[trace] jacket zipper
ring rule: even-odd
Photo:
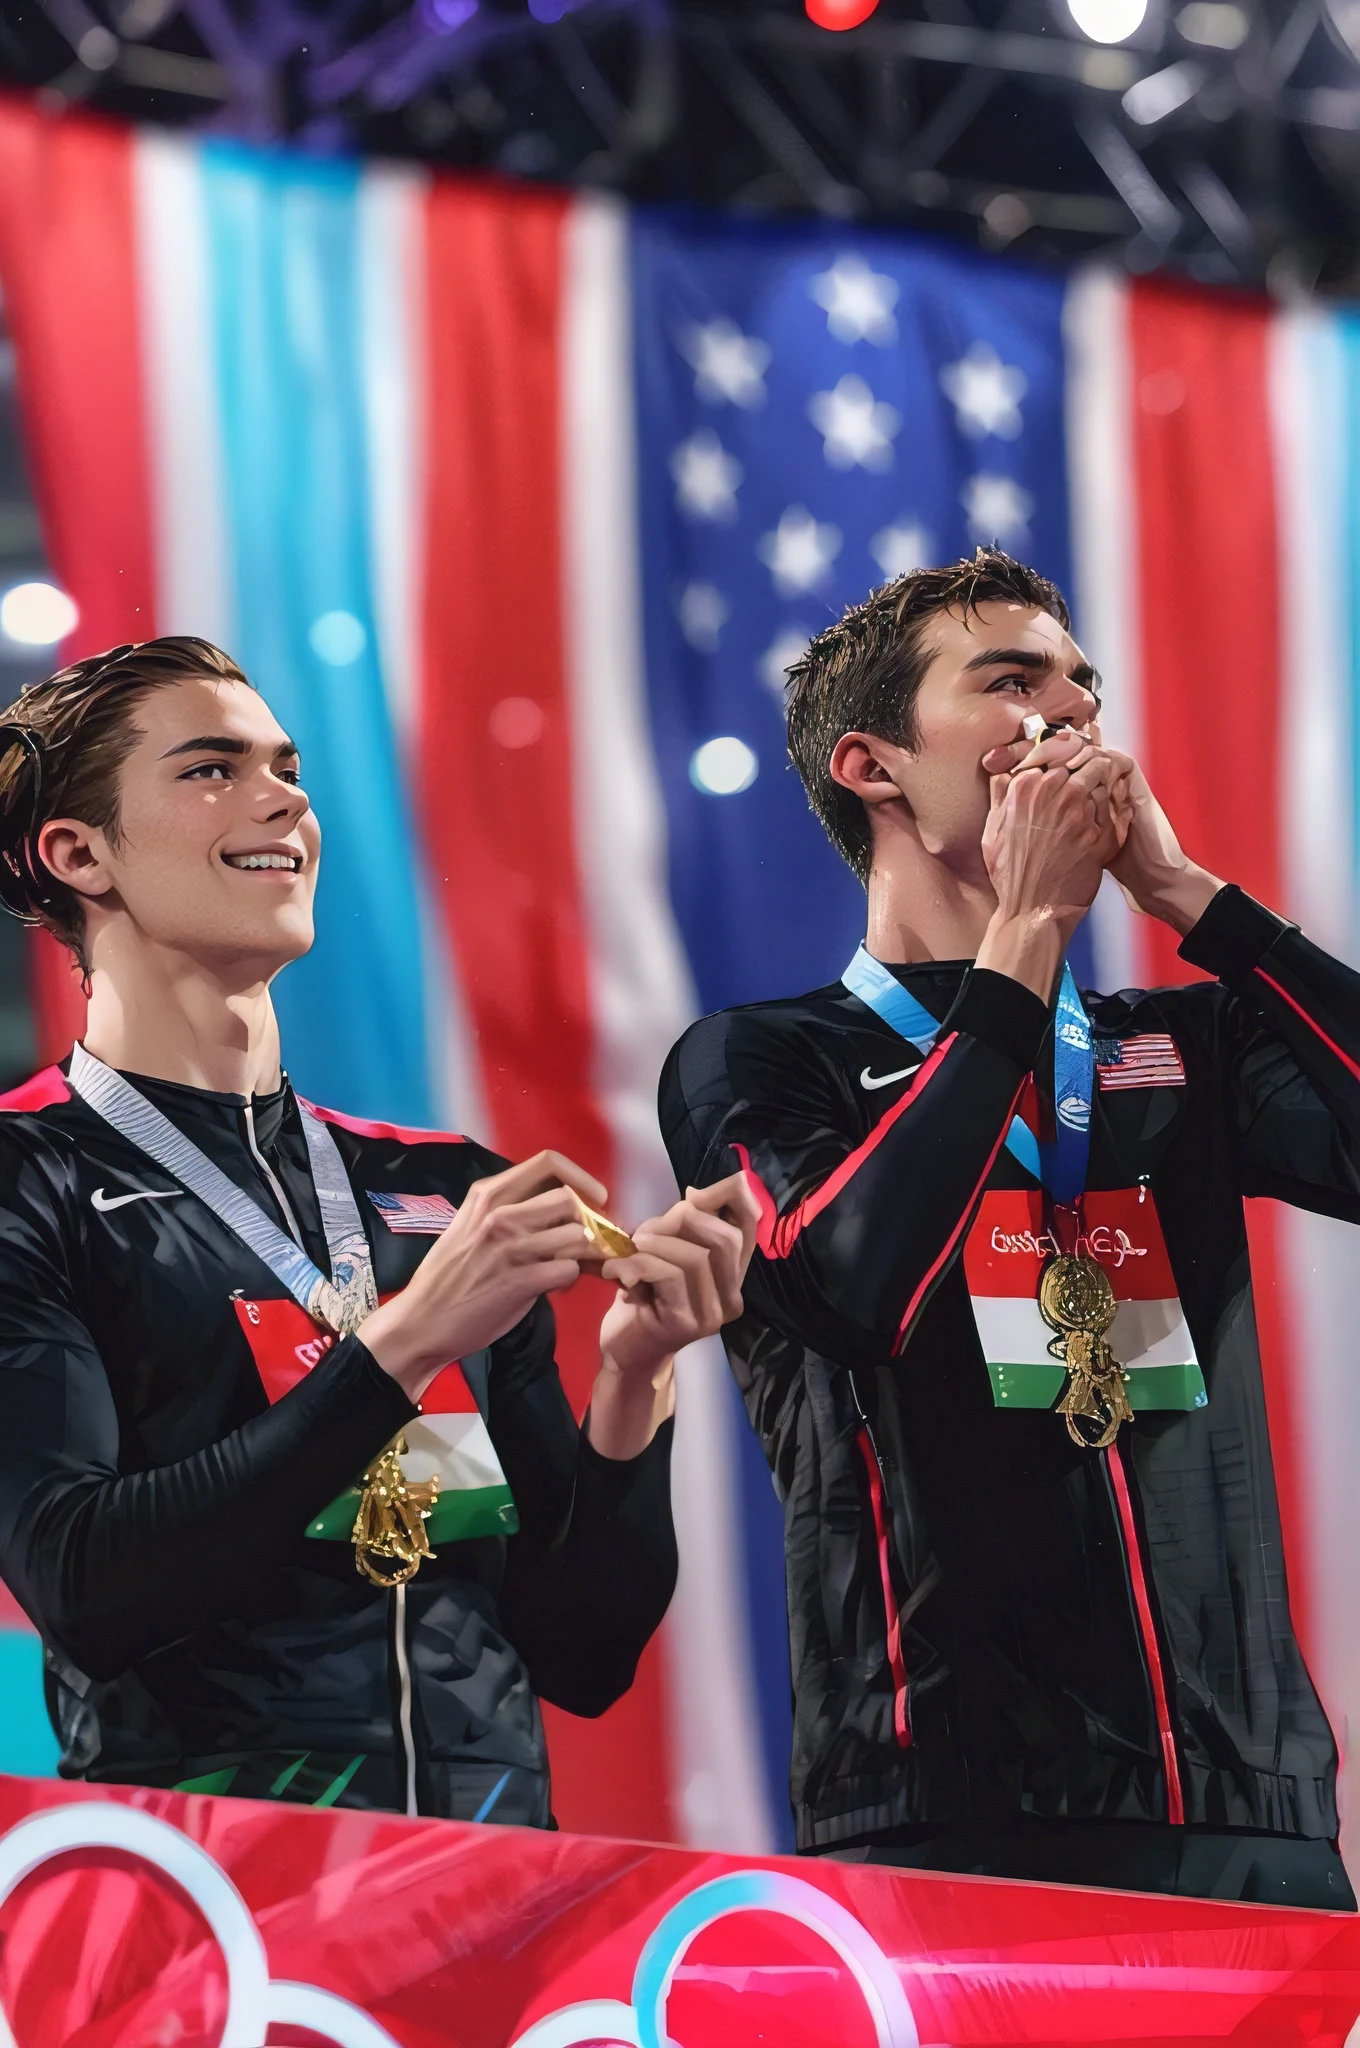
[[[1103,1454],[1120,1527],[1132,1595],[1150,1681],[1167,1788],[1167,1819],[1173,1825],[1185,1825],[1183,1793],[1163,1662],[1155,1627],[1126,1472],[1117,1443],[1112,1443]]]
[[[286,1228],[300,1247],[303,1243],[302,1235],[294,1212],[279,1178],[258,1146],[256,1136],[252,1104],[248,1102],[243,1106],[248,1148],[262,1172],[281,1210]]]
[[[394,1610],[393,1619],[394,1644],[398,1678],[398,1720],[396,1732],[403,1769],[406,1814],[415,1818],[419,1812],[416,1791],[416,1758],[412,1719],[412,1685],[407,1640],[407,1618],[406,1585],[402,1582],[393,1589]]]
[[[894,1732],[899,1749],[912,1747],[913,1737],[910,1715],[909,1685],[902,1645],[902,1630],[900,1610],[892,1583],[890,1538],[883,1471],[877,1447],[856,1390],[853,1391],[861,1423],[856,1439],[866,1466],[885,1619],[887,1653],[894,1687]]]

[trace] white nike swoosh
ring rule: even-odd
[[[116,1196],[108,1197],[102,1187],[95,1190],[90,1197],[92,1207],[98,1212],[108,1212],[140,1199],[156,1200],[173,1198],[183,1193],[182,1189],[160,1191],[138,1190]]]
[[[868,1066],[861,1072],[860,1083],[865,1090],[872,1090],[884,1087],[909,1076],[917,1071],[922,1063],[918,1061],[913,1065],[901,1070],[881,1076],[872,1075]]]

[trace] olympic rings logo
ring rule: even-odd
[[[265,1949],[250,1910],[228,1875],[207,1852],[178,1829],[139,1810],[111,1803],[80,1804],[49,1810],[20,1823],[0,1840],[0,1907],[24,1880],[53,1858],[78,1850],[114,1850],[147,1863],[178,1887],[202,1914],[227,1966],[227,2009],[218,2048],[260,2048],[272,2023],[302,2027],[338,2048],[399,2048],[385,2029],[351,2002],[315,1986],[270,1979]],[[794,1921],[822,1937],[853,1974],[874,2023],[877,2048],[919,2048],[919,2037],[905,1993],[891,1963],[861,1923],[844,1907],[801,1877],[757,1869],[730,1873],[701,1885],[674,1904],[646,1941],[634,1973],[631,2003],[601,1999],[573,2004],[539,2020],[518,2037],[512,2048],[581,2048],[604,2041],[620,2048],[676,2048],[666,2030],[666,2008],[676,1971],[697,1935],[735,1912],[761,1911]],[[17,2048],[6,2016],[0,2008],[0,2048]]]
[[[147,1862],[177,1886],[197,1907],[223,1955],[227,1977],[227,2010],[218,2048],[261,2048],[271,2023],[303,2027],[338,2048],[399,2048],[384,2028],[349,2001],[314,1986],[270,1979],[265,1949],[252,1915],[230,1878],[207,1852],[176,1828],[135,1809],[111,1803],[89,1803],[53,1809],[18,1824],[0,1841],[0,1905],[4,1904],[20,1883],[52,1858],[77,1850],[115,1850]],[[0,2048],[17,2048],[6,2015],[0,2009]]]
[[[875,2025],[877,2048],[919,2048],[919,2037],[911,2010],[894,1968],[865,1928],[847,1909],[805,1880],[781,1872],[746,1870],[719,1877],[696,1888],[673,1906],[649,1937],[636,1966],[629,2005],[616,2000],[587,2001],[567,2007],[538,2021],[516,2039],[511,2048],[586,2048],[586,2044],[609,2043],[612,2048],[677,2048],[666,2032],[665,2013],[673,1978],[691,1943],[705,1929],[736,1912],[761,1911],[790,1919],[820,1935],[847,1966],[858,1985]]]

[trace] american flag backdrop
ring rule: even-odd
[[[784,757],[780,681],[807,637],[881,578],[996,537],[1068,588],[1086,649],[1106,676],[1109,733],[1138,750],[1192,852],[1345,953],[1353,941],[1356,633],[1350,594],[1360,568],[1360,331],[1352,317],[1086,272],[1070,277],[848,226],[628,212],[611,201],[100,126],[0,104],[0,276],[50,560],[81,613],[67,656],[164,631],[206,634],[240,659],[298,742],[326,839],[315,951],[277,986],[287,1066],[306,1095],[356,1112],[469,1131],[516,1157],[551,1142],[601,1175],[624,1222],[672,1197],[653,1102],[663,1053],[696,1010],[798,990],[837,976],[862,932],[863,896],[822,839]],[[628,1698],[596,1725],[549,1717],[562,1825],[748,1849],[787,1845],[788,1687],[779,1509],[715,1344],[682,1361],[675,1481],[683,1567],[675,1605]],[[1353,1244],[1342,1226],[1257,1205],[1250,1223],[1294,1604],[1306,1648],[1346,1751],[1360,1703],[1360,1606],[1349,1565],[1360,1537]],[[1185,975],[1167,935],[1131,918],[1115,891],[1079,935],[1077,978],[1101,988]],[[41,1766],[36,1647],[16,1609],[0,1645],[1,1766]],[[583,1401],[603,1296],[584,1285],[561,1308],[563,1373]],[[1180,1080],[1174,1045],[1135,1040],[1101,1062],[1102,1087]],[[63,1053],[77,1027],[71,984],[51,951],[34,954],[49,1054]]]

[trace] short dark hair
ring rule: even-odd
[[[105,831],[116,846],[120,839],[119,773],[141,735],[135,716],[138,705],[155,689],[187,679],[249,683],[239,666],[211,643],[193,636],[166,636],[138,644],[127,644],[78,662],[25,689],[7,712],[0,712],[0,904],[23,922],[43,925],[74,953],[83,973],[89,974],[82,899],[53,875],[37,853],[40,828],[55,817],[72,817]]]
[[[789,755],[803,783],[812,809],[833,843],[863,883],[868,881],[872,843],[865,807],[859,798],[831,778],[830,761],[836,744],[847,732],[862,731],[911,749],[917,746],[916,699],[931,656],[924,631],[930,619],[947,610],[971,611],[994,599],[1047,611],[1067,630],[1071,620],[1066,602],[1054,583],[995,547],[978,547],[974,555],[944,567],[918,569],[882,585],[812,640],[804,655],[787,669],[786,698]]]

